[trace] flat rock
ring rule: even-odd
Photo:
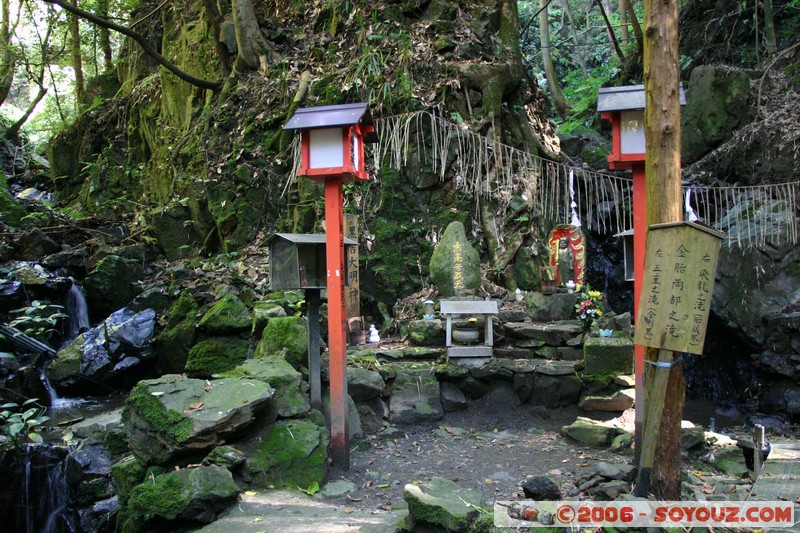
[[[440,396],[440,385],[435,376],[427,369],[398,369],[393,391],[389,404],[389,421],[393,423],[417,423],[427,421],[433,421],[441,419],[443,415],[443,409]]]
[[[579,403],[579,407],[587,411],[618,412],[623,412],[630,408],[634,405],[635,395],[635,390],[632,388],[620,390],[611,395],[589,395],[582,397]]]
[[[563,426],[561,430],[563,434],[579,442],[586,444],[605,447],[609,445],[614,437],[623,432],[623,430],[609,424],[582,417],[578,417],[575,422],[567,426]]]

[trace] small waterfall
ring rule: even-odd
[[[65,311],[69,316],[67,341],[73,340],[82,332],[90,327],[88,308],[86,300],[81,286],[73,281],[66,298]]]
[[[69,496],[70,492],[67,477],[67,450],[63,448],[44,446],[31,446],[18,454],[14,454],[15,459],[10,459],[11,453],[4,457],[4,472],[5,490],[16,496],[16,500],[3,514],[3,523],[11,531],[17,531],[21,533],[63,533],[78,531],[76,514],[69,507]]]

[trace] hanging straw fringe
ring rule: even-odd
[[[386,165],[399,170],[406,166],[412,144],[421,163],[428,166],[443,181],[451,174],[456,188],[475,199],[477,212],[480,199],[493,199],[498,205],[498,211],[505,210],[515,195],[533,194],[533,206],[545,222],[552,225],[566,223],[572,220],[571,200],[577,204],[584,228],[600,234],[619,233],[633,228],[632,179],[576,168],[540,157],[479,135],[466,128],[426,112],[414,112],[376,120],[379,142],[371,147],[373,166],[376,170]],[[683,188],[683,198],[691,190],[686,206],[693,210],[700,222],[726,233],[725,245],[743,248],[784,241],[791,244],[798,243],[798,199],[800,195],[800,181],[781,184],[741,187],[709,187],[694,185]],[[285,195],[299,167],[300,159],[299,141],[297,137],[292,147],[293,173],[284,190]],[[572,197],[570,193],[570,171],[573,175]]]

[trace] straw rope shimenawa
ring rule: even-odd
[[[495,213],[503,213],[516,197],[526,198],[529,204],[544,220],[554,224],[567,223],[572,219],[572,201],[578,205],[584,229],[602,234],[619,233],[633,228],[632,193],[632,178],[592,171],[545,159],[477,134],[467,128],[423,111],[374,120],[380,141],[370,147],[374,170],[384,165],[400,170],[408,163],[409,145],[417,146],[420,160],[429,164],[440,180],[454,179],[456,188],[475,199],[477,215],[481,201],[492,200],[497,207]],[[798,243],[798,201],[800,197],[800,180],[786,183],[751,186],[721,186],[683,185],[683,194],[696,220],[726,233],[724,246],[746,248],[783,242]],[[293,150],[294,166],[299,165],[299,140],[295,139]]]

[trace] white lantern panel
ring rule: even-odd
[[[631,111],[622,111],[620,115],[621,126],[620,151],[621,154],[645,154],[644,110],[633,110]]]
[[[313,169],[321,168],[340,167],[344,166],[343,141],[342,128],[324,128],[322,129],[313,129],[309,131],[309,167]]]

